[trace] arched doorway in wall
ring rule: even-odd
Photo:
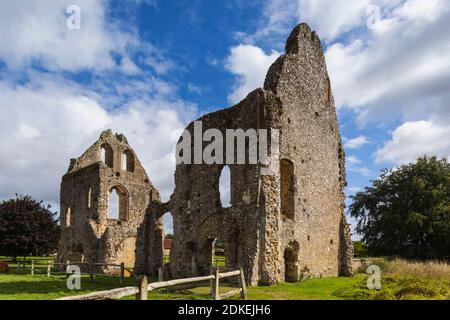
[[[284,251],[285,276],[285,282],[294,282],[299,281],[300,276],[299,263],[298,258],[299,260],[299,245],[297,241],[291,241]]]
[[[288,159],[281,159],[280,164],[280,182],[281,204],[281,216],[290,219],[294,219],[295,215],[295,180],[294,163]]]
[[[163,235],[162,239],[163,247],[163,265],[164,265],[170,262],[170,253],[172,249],[174,241],[173,219],[172,213],[168,212],[164,214],[162,218],[163,222]]]
[[[227,258],[225,242],[220,238],[216,238],[213,242],[212,251],[212,259],[213,267],[216,268],[226,269],[227,267]]]
[[[226,257],[226,249],[225,242],[220,239],[209,237],[200,241],[198,249],[195,253],[195,258],[196,268],[198,272],[198,275],[209,275],[214,269],[218,268],[223,270],[227,268]]]

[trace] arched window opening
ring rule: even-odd
[[[128,218],[128,193],[123,187],[119,186],[115,186],[110,189],[108,200],[108,218],[114,220],[119,220],[126,221]]]
[[[134,172],[135,166],[135,162],[133,152],[129,150],[127,150],[122,153],[122,159],[121,168],[123,171]]]
[[[92,208],[92,188],[89,188],[87,201],[87,208]]]
[[[299,281],[300,276],[299,271],[298,263],[299,251],[299,245],[297,241],[292,241],[294,242],[289,243],[288,247],[286,248],[284,252],[285,272],[285,281],[288,282],[294,282]]]
[[[173,218],[172,214],[169,212],[163,215],[163,263],[166,264],[170,262],[170,252],[171,252],[174,240],[173,222]]]
[[[280,162],[280,169],[281,179],[280,183],[281,199],[281,212],[282,216],[290,219],[294,219],[295,215],[295,187],[294,166],[293,162],[287,159],[282,159]]]
[[[101,161],[105,163],[108,167],[113,168],[114,162],[114,155],[112,147],[108,144],[106,143],[101,145]]]
[[[71,218],[72,212],[70,211],[72,211],[70,206],[68,206],[66,210],[66,227],[70,227],[71,223]]]
[[[221,203],[223,208],[227,208],[231,206],[231,174],[229,166],[224,166],[221,172],[219,182],[219,190]]]

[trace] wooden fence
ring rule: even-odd
[[[210,282],[211,296],[212,300],[220,300],[232,297],[239,294],[242,299],[247,299],[247,289],[244,274],[241,267],[239,270],[220,273],[219,269],[215,270],[214,274],[206,276],[165,281],[155,282],[149,284],[146,276],[142,276],[138,277],[138,286],[133,286],[113,289],[111,290],[95,292],[77,296],[65,297],[57,299],[55,300],[93,300],[116,299],[131,295],[136,294],[136,300],[148,300],[148,291],[174,287],[182,285],[198,283],[208,281]],[[239,289],[233,290],[220,294],[220,279],[235,277],[238,278]]]
[[[133,277],[134,275],[133,268],[125,267],[124,263],[118,264],[96,263],[74,262],[67,261],[66,263],[58,263],[50,260],[46,261],[40,260],[23,261],[19,260],[17,262],[17,271],[19,272],[23,270],[26,271],[27,269],[27,262],[29,262],[30,275],[34,275],[36,273],[46,273],[48,278],[53,273],[58,273],[58,268],[60,273],[67,273],[68,266],[75,265],[79,266],[81,270],[87,270],[87,272],[81,272],[81,274],[90,275],[90,281],[94,283],[94,276],[111,277],[118,277],[120,286],[124,285],[125,277],[125,271],[129,272]],[[116,268],[120,270],[118,274],[119,275],[115,275],[98,272],[95,272],[95,269],[99,267],[111,267]]]

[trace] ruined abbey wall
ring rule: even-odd
[[[280,133],[280,161],[269,165],[277,167],[273,175],[261,175],[261,165],[239,164],[230,165],[231,175],[231,207],[225,209],[220,201],[219,178],[223,165],[203,165],[178,164],[175,176],[176,188],[167,208],[174,215],[175,241],[171,271],[175,277],[210,273],[215,240],[224,243],[228,268],[243,266],[250,284],[264,283],[271,284],[283,281],[297,281],[303,276],[334,276],[351,273],[351,266],[348,262],[352,254],[352,247],[343,209],[345,179],[344,158],[334,103],[322,48],[318,36],[303,23],[294,29],[286,44],[286,52],[269,69],[263,89],[255,90],[236,106],[206,115],[197,120],[203,123],[203,131],[210,128],[217,128],[225,135],[225,129],[278,129]],[[186,129],[193,134],[192,122]]]
[[[61,261],[81,257],[89,261],[135,264],[137,272],[155,274],[163,264],[163,214],[172,213],[175,238],[171,252],[170,264],[165,266],[167,275],[175,278],[211,274],[217,243],[223,244],[228,268],[235,269],[242,266],[249,284],[273,284],[283,281],[297,281],[304,277],[350,275],[353,251],[349,227],[344,216],[345,157],[340,136],[335,106],[320,38],[305,24],[301,24],[293,30],[286,43],[286,52],[269,68],[263,88],[256,89],[235,106],[205,115],[198,120],[202,125],[200,140],[204,151],[212,141],[202,141],[202,134],[209,129],[214,129],[225,137],[227,129],[268,129],[269,136],[276,131],[280,134],[279,154],[268,154],[273,156],[268,164],[249,163],[250,143],[245,144],[247,156],[245,164],[228,164],[231,174],[231,206],[221,203],[219,180],[226,163],[195,164],[195,123],[189,124],[186,129],[193,137],[186,150],[177,149],[179,159],[189,157],[189,161],[176,165],[175,189],[169,201],[163,203],[136,156],[123,135],[113,135],[111,131],[105,131],[97,142],[79,158],[71,161],[70,167],[61,184],[61,211],[62,237],[58,254]],[[113,188],[120,193],[120,216],[116,219],[108,219],[108,198]],[[227,149],[223,143],[223,160],[232,153],[236,159],[236,149]],[[120,165],[125,154],[127,159],[125,170]],[[190,149],[190,157],[183,153]],[[258,135],[256,145],[263,137]],[[179,146],[185,141],[182,136]],[[102,160],[101,149],[105,152]]]
[[[68,171],[62,179],[60,200],[61,204],[61,218],[62,234],[58,252],[58,260],[63,261],[77,261],[110,263],[114,264],[124,262],[126,266],[132,267],[147,264],[147,260],[136,261],[135,257],[142,260],[145,253],[143,226],[145,213],[150,201],[150,193],[155,199],[159,199],[159,195],[152,185],[144,169],[123,135],[114,134],[109,130],[102,133],[98,141],[93,145],[78,159],[72,159]],[[119,195],[119,202],[116,206],[120,216],[109,217],[108,201],[113,190]]]

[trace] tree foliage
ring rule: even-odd
[[[354,257],[363,258],[361,257],[366,257],[368,256],[368,252],[367,245],[360,241],[353,241],[354,253]]]
[[[350,214],[358,220],[356,231],[363,236],[362,241],[368,246],[369,254],[376,255],[389,255],[420,259],[450,259],[450,165],[445,158],[440,160],[435,157],[421,157],[416,162],[390,170],[383,170],[379,178],[373,182],[372,187],[366,187],[364,192],[359,192],[352,197],[353,202],[349,209]]]
[[[43,255],[52,253],[56,250],[59,239],[59,227],[57,223],[56,214],[50,211],[50,205],[45,206],[42,201],[37,201],[28,196],[22,196],[16,195],[16,198],[1,202],[0,205],[0,254],[15,257],[21,255]]]

